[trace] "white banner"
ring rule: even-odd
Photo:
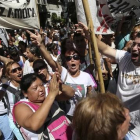
[[[6,45],[7,48],[8,46],[8,40],[7,42],[8,38],[8,35],[5,29],[1,29],[0,27],[0,37],[5,45]]]
[[[114,0],[116,1],[112,0],[107,0],[108,6],[111,13],[114,18],[114,19],[121,18],[124,16],[129,16],[131,12],[134,12],[137,18],[139,18],[140,16],[140,0]]]
[[[109,34],[113,33],[110,28],[112,25],[115,26],[116,22],[122,18],[124,16],[129,16],[131,12],[133,12],[135,13],[137,18],[139,18],[140,16],[140,7],[139,9],[140,4],[140,0],[87,0],[89,4],[89,8],[91,13],[94,26],[95,35],[96,34]],[[78,21],[82,22],[86,24],[86,20],[83,5],[82,0],[75,0],[75,2],[77,13],[77,17]]]
[[[7,28],[16,29],[22,28],[27,29],[41,28],[40,27],[40,25],[39,20],[37,7],[36,2],[36,0],[0,0],[0,26]]]
[[[113,23],[113,19],[110,12],[109,11],[106,0],[102,0],[105,2],[103,3],[104,2],[100,3],[97,3],[96,0],[87,0],[89,4],[89,8],[91,13],[92,19],[93,21],[95,34],[110,34],[115,33],[110,29],[109,24],[110,26],[112,21]],[[82,23],[87,24],[84,10],[82,0],[76,0],[75,2],[77,14],[77,18],[79,22],[84,22]]]

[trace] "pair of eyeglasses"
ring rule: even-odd
[[[16,73],[17,71],[21,71],[23,69],[20,67],[18,67],[13,69],[12,68],[11,73]]]
[[[45,67],[46,66],[41,66],[39,67],[35,69],[34,68],[35,73],[38,73],[38,71],[44,69]]]
[[[73,57],[74,60],[80,60],[80,56],[78,55],[70,55],[72,56],[67,56],[65,57],[66,61],[70,61]]]
[[[132,47],[136,46],[137,45],[139,49],[140,47],[140,43],[133,42]]]

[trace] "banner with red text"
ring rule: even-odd
[[[40,25],[39,20],[37,7],[36,2],[36,0],[0,0],[0,26],[6,28],[17,29],[21,28],[28,29],[40,28]]]
[[[132,12],[135,13],[137,18],[139,18],[140,14],[140,7],[139,9],[140,4],[140,0],[104,0],[87,0],[89,4],[89,8],[91,13],[94,26],[95,35],[96,34],[112,34],[113,32],[111,29],[111,27],[115,26],[118,20],[122,19],[123,16],[130,16],[131,11]],[[82,0],[76,0],[75,2],[77,14],[77,17],[78,21],[82,22],[86,24],[87,24],[85,16],[85,14],[83,6]]]

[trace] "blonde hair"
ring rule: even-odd
[[[130,37],[131,39],[135,39],[133,37],[134,32],[139,29],[140,31],[140,25],[135,25],[137,26],[134,26],[131,32]]]
[[[117,130],[119,125],[123,123],[125,120],[125,118],[123,114],[124,110],[124,108],[122,104],[118,98],[114,95],[110,93],[106,93],[104,94],[98,94],[97,96],[83,99],[82,101],[78,103],[75,110],[73,119],[73,123],[76,134],[79,140],[118,140],[118,135]]]

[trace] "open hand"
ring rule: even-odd
[[[55,95],[56,97],[59,93],[59,80],[58,82],[57,77],[55,73],[52,75],[52,78],[49,85],[49,91],[50,93]]]

